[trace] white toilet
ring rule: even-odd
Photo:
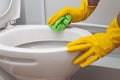
[[[84,36],[90,35],[92,34],[87,31],[82,29],[76,28],[69,28],[63,31],[56,33],[51,30],[48,25],[11,25],[15,23],[15,22],[20,16],[20,5],[21,1],[19,0],[0,0],[0,29],[1,27],[0,34],[0,66],[6,71],[15,77],[19,80],[66,80],[79,69],[79,65],[73,65],[72,62],[76,56],[80,54],[79,53],[71,54],[67,52],[67,49],[66,44],[70,41],[77,39]]]

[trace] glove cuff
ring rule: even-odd
[[[71,7],[67,10],[69,14],[70,13],[70,15],[72,15],[72,22],[78,22],[78,21],[82,21],[84,20],[90,16],[90,14],[95,10],[96,6],[89,6],[89,3],[88,0],[82,0],[82,2],[79,8],[73,8],[73,7]],[[68,10],[70,10],[68,11]],[[70,11],[70,12],[69,12]]]
[[[118,24],[117,17],[116,17],[109,26],[106,32],[107,32],[107,34],[113,43],[117,46],[119,46],[120,44],[120,26]]]

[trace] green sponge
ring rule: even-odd
[[[61,31],[67,28],[71,21],[72,16],[71,15],[67,15],[63,17],[62,17],[58,20],[56,22],[52,27],[51,25],[51,29],[56,32]]]

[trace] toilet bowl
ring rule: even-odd
[[[67,49],[66,44],[69,42],[84,36],[91,35],[91,33],[85,30],[78,28],[67,28],[66,30],[59,32],[56,33],[51,30],[48,25],[11,25],[16,22],[15,21],[15,20],[20,17],[20,0],[4,0],[2,0],[7,2],[9,1],[9,4],[6,4],[6,8],[0,11],[2,11],[2,15],[0,18],[0,29],[1,27],[0,36],[0,65],[2,68],[13,76],[20,80],[66,80],[79,69],[79,65],[73,65],[72,62],[79,54],[80,56],[80,52],[76,52],[75,54],[71,54],[67,52]],[[7,13],[5,13],[6,11],[4,10],[7,10]],[[3,14],[4,12],[4,16]]]

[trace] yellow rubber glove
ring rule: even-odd
[[[108,28],[106,32],[107,33],[97,33],[93,35],[84,37],[69,43],[68,42],[67,48],[68,46],[68,52],[83,51],[85,51],[85,53],[84,53],[80,56],[75,59],[73,63],[73,64],[77,64],[79,63],[81,67],[84,67],[89,65],[97,60],[102,57],[108,54],[113,50],[119,46],[120,44],[120,26],[119,26],[116,18],[115,18]]]
[[[96,7],[94,6],[89,6],[88,1],[89,0],[82,0],[82,2],[80,8],[66,7],[59,11],[52,17],[48,20],[48,24],[51,26],[55,24],[56,21],[62,17],[64,17],[66,15],[71,15],[72,17],[71,23],[72,22],[78,22],[83,20],[87,18],[88,16],[89,18],[89,15],[93,12]]]

